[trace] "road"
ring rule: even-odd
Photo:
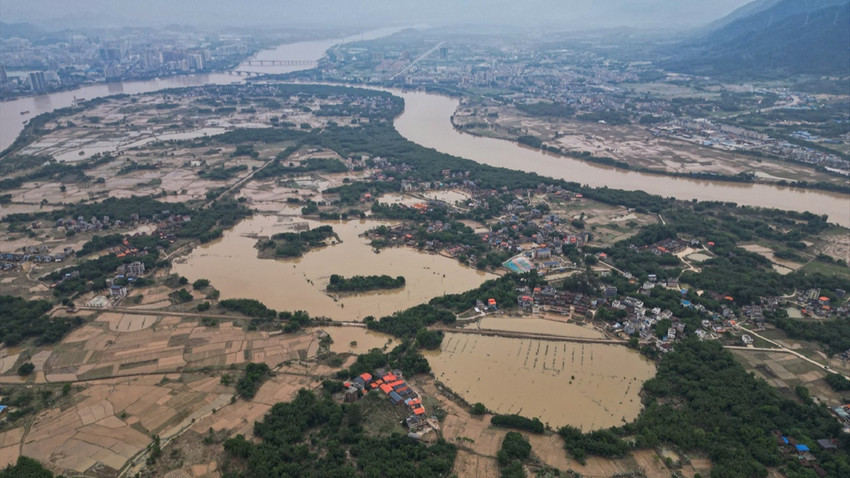
[[[621,345],[626,345],[629,341],[618,339],[598,338],[565,336],[512,331],[507,331],[487,329],[463,329],[447,327],[438,327],[434,330],[439,330],[447,333],[451,333],[513,338],[523,338],[550,341],[563,342],[591,343]]]
[[[746,333],[759,338],[777,347],[776,349],[766,348],[756,348],[736,346],[724,346],[725,348],[741,350],[763,351],[774,352],[778,352],[791,354],[824,370],[831,373],[836,373],[843,376],[850,381],[850,377],[840,373],[832,369],[828,366],[820,363],[796,351],[790,349],[779,343],[765,337],[749,329],[742,327],[739,328]]]
[[[421,60],[423,59],[441,47],[447,42],[444,41],[439,43],[431,49],[426,52],[418,57],[413,61],[398,72],[389,78],[391,80],[395,79],[398,76],[406,72]]]
[[[75,309],[80,310],[102,312],[114,312],[127,314],[144,315],[155,315],[181,317],[202,318],[212,318],[228,320],[241,319],[248,319],[252,318],[242,315],[228,315],[209,313],[171,311],[160,309],[116,307],[100,308],[94,307],[82,306]],[[361,322],[345,321],[333,321],[327,326],[357,327],[364,328],[365,324]]]

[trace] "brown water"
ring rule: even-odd
[[[386,346],[389,350],[397,344],[397,340],[388,335],[376,332],[359,327],[329,327],[322,329],[329,334],[333,341],[329,349],[335,353],[346,353],[363,354],[374,348],[382,349]]]
[[[24,121],[43,113],[72,105],[76,99],[88,99],[123,94],[133,94],[146,93],[165,89],[198,86],[209,84],[228,84],[241,81],[246,77],[225,73],[212,73],[169,77],[162,79],[94,84],[72,90],[23,98],[0,102],[0,150],[4,149],[12,143],[23,128]],[[319,60],[327,50],[338,44],[356,41],[374,39],[394,33],[401,28],[384,28],[345,38],[300,42],[282,45],[276,48],[258,52],[253,59],[268,60]],[[260,73],[286,73],[311,68],[311,66],[249,66],[241,64],[233,70]]]
[[[222,298],[254,298],[277,310],[306,310],[313,316],[326,316],[334,319],[358,321],[369,315],[380,317],[427,301],[436,296],[468,290],[495,276],[460,265],[456,260],[438,255],[426,254],[407,248],[388,248],[375,255],[366,239],[357,235],[385,223],[373,220],[361,220],[327,223],[309,222],[311,227],[326,224],[331,224],[343,243],[311,251],[301,258],[293,260],[258,259],[254,235],[267,236],[291,229],[292,221],[303,222],[300,218],[279,218],[275,216],[257,216],[241,222],[221,239],[194,249],[190,255],[173,264],[173,271],[193,281],[200,278],[209,279],[214,287],[220,291]],[[331,274],[405,276],[405,288],[369,294],[342,296],[336,299],[324,293]]]
[[[776,187],[768,185],[696,180],[632,172],[544,153],[502,140],[474,136],[456,131],[449,120],[458,106],[458,100],[428,93],[391,90],[394,94],[404,97],[406,110],[394,123],[398,131],[407,138],[421,145],[489,165],[525,171],[593,186],[629,190],[641,190],[666,197],[734,202],[738,204],[813,212],[819,214],[828,214],[830,221],[850,227],[850,196],[836,193]]]
[[[458,106],[458,100],[434,94],[391,91],[405,99],[405,112],[393,123],[402,135],[421,145],[490,165],[526,171],[590,185],[630,190],[641,190],[667,197],[735,202],[739,204],[805,211],[829,215],[830,221],[850,227],[850,195],[777,187],[766,185],[694,180],[631,172],[542,153],[507,141],[476,137],[455,131],[449,120]],[[70,91],[0,102],[0,150],[10,145],[22,129],[24,121],[36,115],[72,105],[75,97],[88,99],[124,93],[132,94],[156,91],[161,89],[216,84],[225,84],[240,80],[239,76],[218,73],[205,75],[191,75],[145,81],[93,85]],[[303,42],[284,46],[257,55],[265,59],[319,59],[320,46],[327,48],[349,39]],[[244,67],[276,73],[298,70],[305,67]]]
[[[642,408],[638,394],[644,381],[655,375],[654,365],[634,351],[622,346],[519,339],[447,333],[440,351],[425,352],[436,378],[470,403],[480,402],[493,411],[504,414],[516,413],[529,417],[536,417],[553,427],[570,424],[588,430],[620,425],[637,417]]]

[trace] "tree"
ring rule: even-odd
[[[197,280],[193,282],[193,289],[198,290],[203,289],[209,286],[211,282],[207,279],[197,279]]]
[[[53,478],[54,474],[42,466],[37,460],[24,456],[19,456],[14,466],[9,465],[4,469],[0,470],[0,478]]]
[[[19,367],[17,371],[18,375],[23,376],[27,376],[31,374],[35,369],[35,368],[34,364],[30,362],[26,362]]]
[[[481,415],[485,414],[487,410],[485,406],[480,402],[476,402],[472,407],[472,414],[475,415]]]
[[[501,466],[506,466],[514,460],[526,460],[530,456],[531,446],[519,432],[509,431],[503,440],[501,448],[497,454],[497,458]]]

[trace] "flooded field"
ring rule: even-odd
[[[471,329],[479,329],[535,333],[540,334],[557,335],[567,337],[598,338],[602,338],[605,336],[600,332],[591,328],[565,322],[539,318],[510,318],[486,317],[475,323],[464,328]]]
[[[641,409],[639,392],[644,381],[654,376],[655,367],[636,352],[621,346],[544,341],[447,333],[440,351],[426,353],[436,378],[471,403],[480,402],[496,413],[515,413],[538,418],[554,427],[568,424],[588,430],[620,425],[636,418]]]
[[[335,353],[349,353],[360,354],[365,353],[374,348],[382,348],[387,345],[389,349],[397,345],[397,341],[392,337],[388,335],[372,331],[359,327],[330,327],[323,330],[329,334],[333,341],[329,349]]]
[[[375,254],[366,241],[357,235],[384,223],[378,221],[364,220],[330,223],[343,243],[311,251],[301,258],[293,260],[257,259],[256,236],[267,236],[292,229],[294,222],[306,222],[297,218],[279,218],[275,216],[257,216],[239,223],[234,229],[227,231],[222,239],[197,248],[188,256],[174,263],[174,271],[192,281],[205,277],[220,291],[222,298],[254,298],[277,310],[306,310],[313,316],[325,316],[339,320],[360,320],[369,315],[380,317],[427,301],[436,296],[472,289],[493,276],[462,266],[455,260],[438,255],[424,254],[408,248],[389,248]],[[376,275],[405,276],[405,288],[372,294],[347,296],[336,299],[323,292],[332,274],[349,275]],[[312,227],[322,224],[314,221],[305,221]]]

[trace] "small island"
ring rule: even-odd
[[[327,288],[327,292],[363,292],[377,290],[386,290],[404,287],[405,283],[405,279],[402,275],[395,278],[385,275],[380,275],[362,276],[358,275],[348,278],[333,273],[330,278],[330,282]]]
[[[337,241],[339,240],[331,226],[321,226],[310,230],[299,232],[288,232],[275,234],[268,239],[260,239],[256,246],[259,250],[259,258],[295,258],[300,257],[311,249],[327,246],[325,240],[331,237],[336,237]]]

